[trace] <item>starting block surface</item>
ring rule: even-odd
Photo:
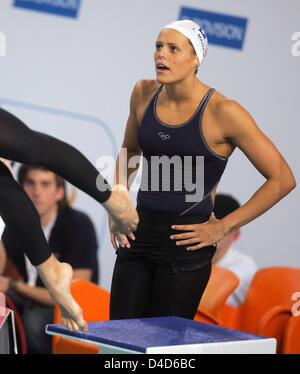
[[[63,324],[51,324],[46,326],[46,334],[54,335],[98,345],[100,349],[99,353],[120,353],[167,354],[169,353],[176,354],[180,353],[185,354],[212,353],[216,354],[223,353],[255,353],[253,354],[261,353],[268,354],[276,352],[276,339],[270,338],[235,330],[177,317],[159,317],[155,318],[129,319],[92,322],[87,323],[89,329],[87,333],[68,330]]]

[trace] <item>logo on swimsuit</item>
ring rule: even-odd
[[[6,38],[4,33],[0,32],[0,57],[5,57],[6,55]]]
[[[186,7],[181,7],[179,19],[182,20],[188,19],[193,21],[203,28],[207,36],[209,44],[212,44],[242,50],[245,37],[248,18],[243,18],[229,15],[205,11]]]
[[[292,41],[296,41],[292,46],[291,51],[292,55],[296,57],[300,56],[300,32],[294,32],[292,35]]]
[[[80,6],[81,0],[14,0],[14,6],[16,7],[28,9],[57,15],[74,18],[77,18]]]
[[[170,135],[168,134],[164,134],[163,132],[159,132],[158,134],[162,140],[166,140],[170,139]]]

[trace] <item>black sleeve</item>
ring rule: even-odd
[[[22,122],[12,114],[0,108],[0,157],[27,164],[31,164],[45,166],[55,173],[59,175],[92,197],[100,203],[106,202],[111,194],[111,190],[108,183],[82,153],[70,145],[53,137],[31,130]],[[97,186],[105,187],[100,191]]]
[[[21,244],[22,248],[33,265],[39,265],[50,257],[51,252],[40,225],[40,218],[32,202],[23,189],[14,179],[6,166],[0,161],[0,214],[2,218],[9,230],[16,239]]]
[[[21,245],[20,244],[9,230],[7,227],[5,227],[1,239],[3,243],[5,250],[7,258],[9,258],[16,267],[18,271],[22,277],[24,282],[27,282],[27,274],[24,255],[24,251]]]

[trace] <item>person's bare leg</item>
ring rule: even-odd
[[[51,257],[37,267],[38,272],[45,286],[49,292],[53,300],[60,308],[62,322],[71,330],[78,330],[79,328],[86,332],[88,330],[88,326],[86,322],[83,318],[82,310],[71,294],[70,287],[72,281],[73,273],[72,267],[68,264],[59,262],[52,253]]]

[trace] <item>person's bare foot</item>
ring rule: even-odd
[[[88,329],[88,324],[84,321],[82,311],[80,307],[74,299],[70,291],[70,287],[73,275],[73,268],[68,264],[59,262],[53,254],[49,259],[37,267],[40,276],[44,284],[51,296],[54,302],[59,306],[61,313],[61,319],[64,325],[71,330],[78,331],[79,328],[86,332]]]

